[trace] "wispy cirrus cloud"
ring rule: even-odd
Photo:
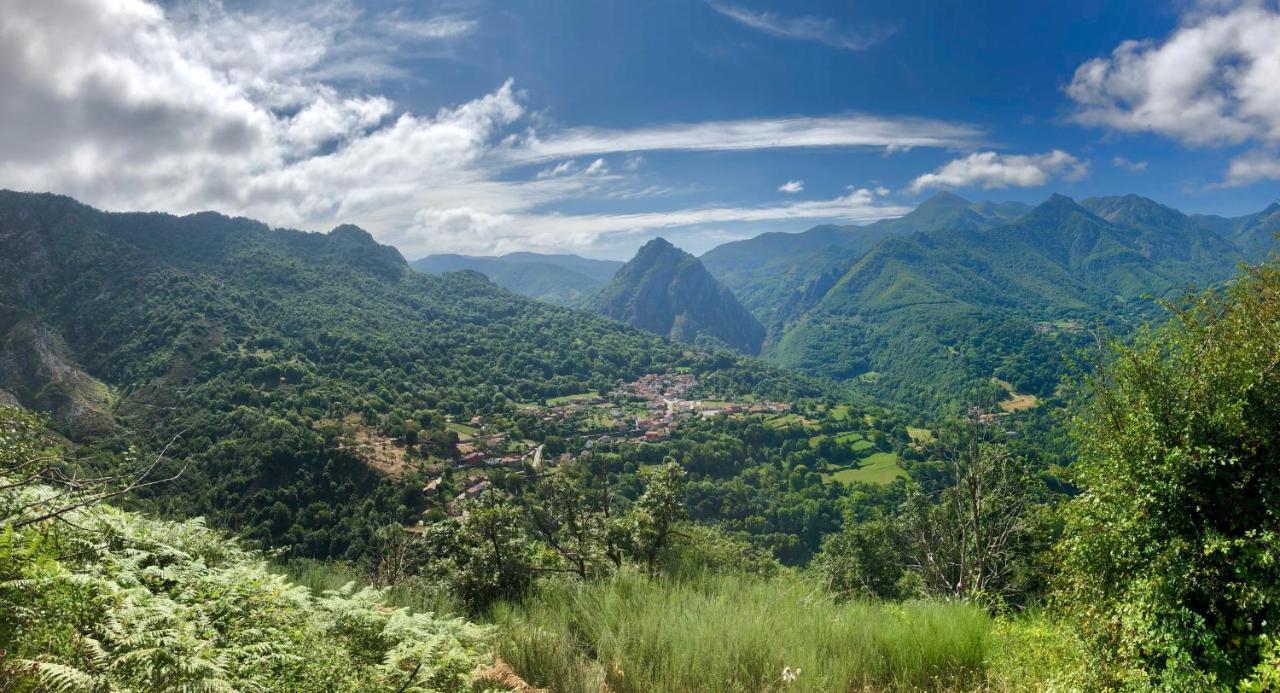
[[[893,28],[868,25],[857,30],[844,28],[834,19],[814,16],[785,17],[772,12],[754,10],[737,5],[710,1],[709,6],[717,12],[748,28],[781,38],[815,42],[839,49],[854,51],[866,50],[894,33]]]
[[[980,187],[988,189],[1010,187],[1036,187],[1044,185],[1054,178],[1077,180],[1088,174],[1088,163],[1060,150],[1053,150],[1042,154],[1028,155],[1001,154],[994,152],[976,152],[965,157],[948,162],[934,171],[915,178],[909,186],[911,192],[916,193],[932,188],[949,188]]]
[[[533,162],[600,154],[657,151],[740,151],[797,148],[881,148],[897,150],[919,147],[946,148],[970,148],[980,143],[984,132],[975,126],[932,119],[901,117],[885,117],[854,113],[832,116],[733,120],[670,124],[628,129],[607,129],[587,127],[573,127],[545,135],[532,134],[506,152],[507,157],[516,162]]]

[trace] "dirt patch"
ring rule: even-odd
[[[477,671],[473,678],[474,683],[488,684],[519,693],[546,693],[547,689],[536,688],[527,683],[512,670],[510,666],[500,658],[495,658],[494,663],[487,668]]]
[[[372,468],[389,477],[397,480],[416,467],[417,462],[405,458],[406,449],[397,440],[381,435],[374,427],[366,425],[360,413],[351,413],[342,421],[343,437],[340,449],[347,450],[358,456]]]
[[[1009,399],[1004,400],[999,403],[1000,408],[1006,413],[1013,413],[1034,408],[1038,405],[1038,400],[1036,396],[1029,394],[1021,394],[1017,392],[1012,384],[1002,380],[993,377],[992,381],[1004,388],[1009,395]]]

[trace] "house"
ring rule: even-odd
[[[666,437],[666,431],[661,429],[653,429],[645,432],[644,437],[646,441],[651,442],[660,441]]]
[[[466,498],[474,498],[485,492],[491,487],[491,483],[487,480],[483,480],[467,488],[461,495]]]
[[[461,458],[460,463],[464,466],[473,466],[481,464],[485,461],[486,457],[483,452],[476,451],[466,455]]]
[[[427,485],[423,487],[422,492],[427,495],[435,495],[439,490],[442,482],[442,478],[434,478]]]

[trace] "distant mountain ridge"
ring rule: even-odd
[[[680,341],[697,344],[709,340],[749,354],[758,354],[765,334],[764,327],[737,299],[730,290],[711,275],[697,258],[677,248],[662,238],[655,238],[642,246],[633,259],[620,268],[610,282],[590,297],[586,305],[603,314],[631,325]]]
[[[776,341],[785,327],[813,307],[858,258],[885,239],[921,231],[988,228],[1014,219],[1031,208],[1019,203],[973,203],[951,193],[943,192],[932,197],[903,217],[883,220],[864,226],[818,226],[801,233],[767,233],[750,239],[723,244],[707,252],[700,258],[711,273],[727,285],[768,328],[771,342]]]
[[[1280,230],[1280,202],[1274,202],[1266,208],[1256,213],[1233,218],[1226,218],[1214,215],[1192,215],[1193,219],[1233,242],[1252,263],[1264,260],[1271,253],[1275,252],[1278,245],[1276,235]]]
[[[1014,382],[1022,392],[1051,393],[1063,353],[1071,352],[1083,326],[1106,326],[1120,333],[1162,313],[1152,298],[1174,298],[1191,286],[1209,286],[1233,276],[1240,263],[1260,261],[1276,248],[1275,231],[1280,229],[1280,203],[1255,214],[1231,219],[1191,216],[1137,195],[1089,198],[1078,202],[1057,194],[1035,207],[1014,203],[971,202],[951,193],[939,193],[903,217],[860,227],[820,226],[798,234],[771,233],[714,248],[702,257],[707,269],[729,286],[770,330],[762,352],[765,358],[812,373],[841,379],[864,378],[881,397],[928,408],[959,396],[973,400],[1000,394],[990,380],[993,374]]]
[[[624,263],[618,261],[598,260],[567,254],[542,254],[526,252],[518,252],[500,256],[471,256],[455,254],[430,255],[409,263],[413,269],[430,274],[469,270],[481,273],[495,284],[513,292],[543,301],[560,305],[575,305],[581,303],[589,294],[605,284]]]

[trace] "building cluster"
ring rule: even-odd
[[[696,384],[695,376],[685,373],[667,372],[645,375],[630,383],[620,382],[605,395],[580,396],[542,407],[531,413],[542,421],[563,423],[567,420],[591,421],[591,425],[579,427],[588,450],[617,442],[650,443],[666,440],[682,420],[720,415],[783,414],[791,410],[791,404],[779,402],[751,402],[745,403],[688,399]],[[574,458],[568,452],[543,460],[541,444],[522,453],[497,453],[492,451],[510,449],[506,433],[484,433],[485,423],[481,416],[471,417],[470,425],[481,430],[474,438],[458,444],[458,457],[448,465],[455,470],[480,470],[498,467],[519,469],[527,462],[537,469],[545,465],[553,467],[571,464]],[[464,500],[476,497],[489,488],[490,482],[480,475],[470,477],[461,492],[445,506],[455,516],[461,513]],[[422,491],[429,495],[439,494],[444,471],[441,476],[431,480]]]

